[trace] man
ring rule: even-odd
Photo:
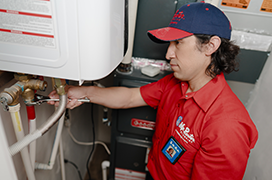
[[[67,107],[73,108],[82,104],[76,99],[88,97],[93,103],[100,104],[112,108],[128,108],[148,105],[157,109],[156,127],[153,139],[153,146],[149,154],[148,168],[153,178],[157,180],[170,179],[194,180],[223,179],[237,180],[243,178],[250,151],[254,146],[258,137],[256,128],[243,105],[231,90],[225,80],[223,73],[229,73],[236,68],[235,58],[240,48],[229,41],[231,34],[231,26],[229,21],[222,11],[208,3],[192,3],[183,6],[177,11],[168,27],[154,30],[148,32],[149,37],[154,41],[159,43],[170,42],[166,56],[174,72],[158,81],[139,88],[113,87],[109,88],[89,87],[69,87],[68,96],[72,101],[68,102]],[[175,149],[175,155],[169,156],[168,151],[169,147]],[[50,97],[55,99],[56,93],[51,92]]]

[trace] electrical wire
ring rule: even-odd
[[[78,168],[76,164],[66,159],[64,159],[64,160],[65,163],[69,163],[73,165],[76,169],[78,172],[78,173],[80,180],[83,180],[79,169]]]
[[[81,145],[89,146],[94,144],[93,142],[81,142],[76,139],[71,132],[70,127],[68,129],[68,133],[73,141],[78,144]],[[109,149],[105,143],[100,141],[95,141],[95,144],[100,144],[101,145],[105,148],[106,152],[110,155],[111,153]]]

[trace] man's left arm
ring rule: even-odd
[[[237,120],[224,119],[222,120],[211,122],[203,128],[203,131],[201,135],[201,145],[200,149],[196,155],[195,158],[192,174],[192,180],[222,179],[227,180],[237,180],[242,179],[245,171],[252,143],[257,143],[251,141],[252,133],[254,133],[251,127],[246,123],[241,122]]]

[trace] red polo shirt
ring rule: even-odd
[[[230,88],[226,82],[223,74],[218,75],[198,91],[185,94],[187,90],[188,86],[187,82],[181,82],[171,74],[156,82],[141,87],[141,94],[146,103],[152,107],[157,108],[156,129],[152,140],[153,146],[149,154],[149,158],[147,166],[152,176],[156,180],[171,179],[175,180],[180,179],[185,180],[194,179],[192,180],[224,179],[235,180],[242,179],[245,171],[248,158],[250,153],[250,149],[254,147],[258,137],[258,132],[247,111],[243,105]],[[165,149],[173,143],[177,145],[175,153],[177,153],[174,164],[170,162],[172,159],[164,153]],[[183,153],[180,157],[176,157],[181,150]],[[171,141],[168,138],[173,137]]]

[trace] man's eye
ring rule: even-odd
[[[179,44],[179,41],[175,41],[176,44]]]

